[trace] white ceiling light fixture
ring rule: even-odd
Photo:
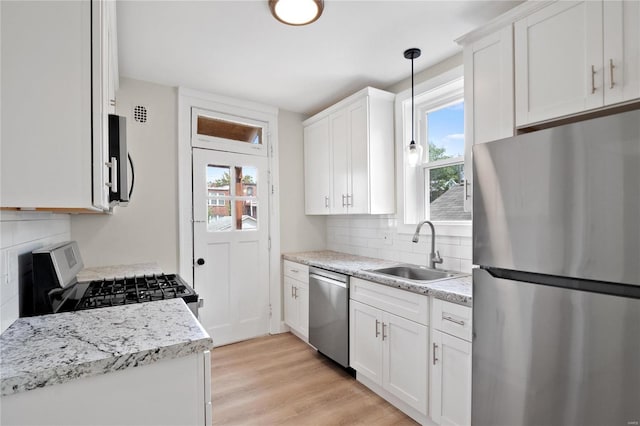
[[[300,26],[309,24],[317,20],[322,14],[324,6],[324,0],[269,0],[269,5],[272,15],[279,21],[287,25]]]
[[[409,48],[404,53],[404,57],[411,60],[411,140],[405,149],[405,157],[408,167],[414,167],[420,164],[422,160],[423,147],[419,144],[416,144],[414,136],[414,126],[415,128],[414,113],[415,109],[414,104],[414,72],[413,61],[421,55],[421,50],[417,48]]]

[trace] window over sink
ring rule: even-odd
[[[425,219],[449,225],[470,225],[471,213],[464,210],[465,185],[464,163],[465,153],[464,120],[464,86],[461,67],[417,85],[415,89],[415,114],[416,142],[422,146],[424,154],[419,167],[408,167],[404,160],[404,146],[411,136],[411,93],[410,89],[397,95],[396,104],[397,142],[398,198],[399,228],[411,233],[418,222]]]

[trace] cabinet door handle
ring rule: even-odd
[[[380,322],[376,319],[375,324],[375,337],[377,338],[380,334],[379,330],[379,326]]]
[[[347,194],[347,206],[353,206],[353,195],[351,194]]]
[[[438,360],[436,356],[436,351],[438,347],[439,346],[435,343],[433,343],[433,365],[435,365]]]
[[[346,195],[344,194],[342,194],[342,206],[345,207],[346,205]]]
[[[385,327],[389,327],[383,322],[382,323],[382,341],[384,341],[388,336],[389,335],[385,334]]]
[[[292,285],[291,290],[291,297],[294,298],[294,288]]]
[[[294,289],[294,298],[297,299],[298,297],[297,291],[297,287],[293,287]]]
[[[324,199],[325,197],[325,208],[328,208],[329,206],[329,196],[325,196]]]
[[[470,198],[469,188],[470,186],[470,181],[467,179],[465,179],[464,190],[464,199],[467,200]]]
[[[453,318],[453,317],[445,315],[443,315],[442,318],[444,320],[452,322],[462,326],[466,325],[464,324],[466,323],[462,320],[458,320]]]
[[[610,89],[613,89],[615,84],[614,81],[614,69],[615,67],[612,59],[609,60],[610,76]]]
[[[594,65],[591,65],[591,77],[592,89],[591,93],[593,94],[596,92],[595,81],[595,76],[596,72],[595,67]]]
[[[110,191],[114,193],[118,191],[118,161],[116,157],[111,157],[111,161],[104,164],[109,167],[110,177],[110,182],[105,185],[110,187]]]

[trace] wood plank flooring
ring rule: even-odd
[[[212,351],[212,391],[213,425],[350,425],[355,424],[378,425],[416,425],[413,420],[362,385],[337,366],[319,354],[292,334],[286,333],[254,339],[217,348]]]

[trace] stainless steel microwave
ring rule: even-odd
[[[126,126],[126,117],[110,114],[108,115],[109,154],[109,162],[107,163],[110,171],[108,184],[106,184],[109,188],[109,206],[118,206],[127,206],[133,191],[134,177],[134,172],[133,163],[127,149]],[[131,174],[129,178],[127,163],[131,164]]]

